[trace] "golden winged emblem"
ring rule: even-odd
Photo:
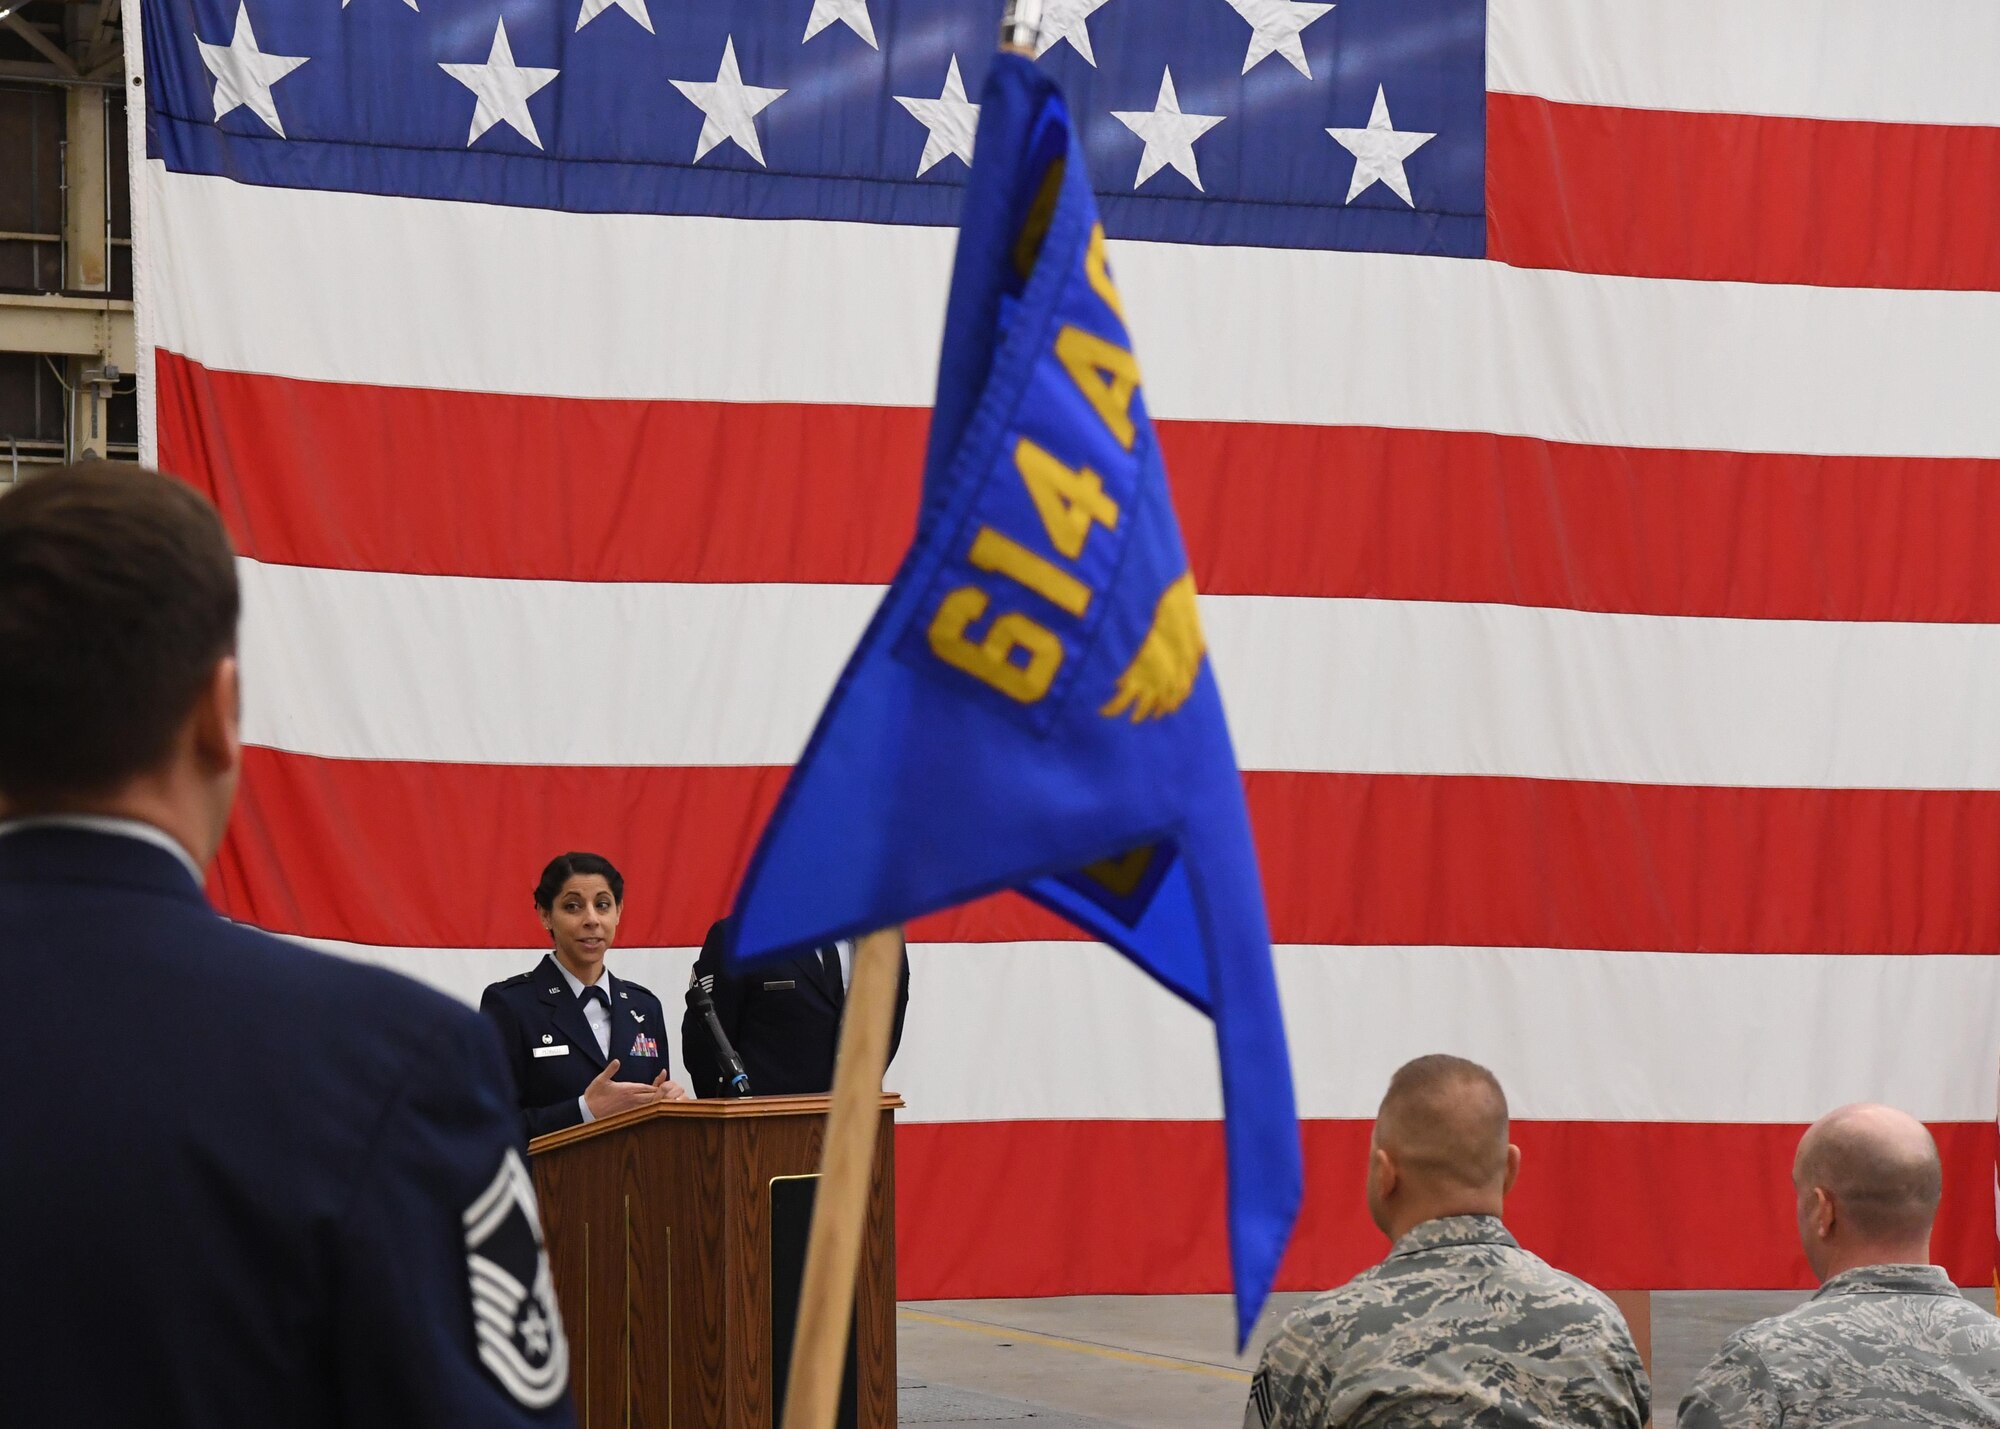
[[[1191,695],[1206,649],[1198,611],[1197,590],[1190,571],[1171,584],[1158,601],[1150,630],[1136,655],[1119,679],[1116,695],[1099,713],[1113,719],[1129,712],[1133,724],[1175,713]]]

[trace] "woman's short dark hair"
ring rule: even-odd
[[[533,895],[536,907],[545,912],[552,910],[555,899],[569,879],[576,876],[599,875],[606,880],[615,902],[622,905],[624,886],[624,878],[608,859],[591,852],[569,852],[556,856],[544,869]]]
[[[72,799],[106,794],[161,763],[219,661],[235,647],[240,597],[231,545],[213,505],[186,484],[129,464],[93,460],[26,480],[0,499],[0,794],[19,810],[58,807]]]

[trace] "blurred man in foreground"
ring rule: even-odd
[[[1267,1346],[1252,1385],[1245,1429],[1426,1429],[1475,1424],[1485,1429],[1561,1425],[1574,1429],[1642,1429],[1650,1410],[1650,1385],[1622,1315],[1603,1294],[1522,1250],[1501,1222],[1502,1204],[1520,1169],[1520,1151],[1509,1143],[1506,1096],[1489,1070],[1459,1058],[1435,1054],[1411,1061],[1395,1073],[1378,1113],[1371,1144],[1367,1190],[1370,1216],[1394,1244],[1386,1261],[1291,1313]]]
[[[235,564],[217,513],[188,487],[134,467],[94,463],[30,480],[0,499],[0,949],[13,1016],[0,1046],[0,1406],[8,1425],[513,1427],[570,1423],[565,1349],[506,1071],[492,1031],[477,1014],[398,976],[310,951],[220,919],[204,899],[201,871],[222,841],[241,765]]]
[[[1800,1240],[1821,1289],[1807,1304],[1736,1332],[1699,1377],[1679,1408],[1682,1429],[1752,1429],[1807,1423],[1822,1429],[1887,1424],[1920,1424],[1945,1429],[1991,1429],[2000,1423],[2000,1320],[1965,1300],[1944,1270],[1930,1263],[1929,1238],[1941,1197],[1942,1175],[1936,1144],[1921,1122],[1889,1107],[1862,1104],[1839,1109],[1808,1128],[1796,1155],[1793,1175]]]

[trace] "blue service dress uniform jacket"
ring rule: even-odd
[[[514,1079],[525,1136],[532,1138],[582,1122],[578,1099],[607,1064],[577,998],[572,994],[553,956],[547,954],[536,968],[485,988],[480,1009],[498,1030]],[[613,1081],[650,1083],[669,1065],[668,1039],[661,1002],[650,990],[605,970],[611,1013],[610,1056],[621,1063]]]
[[[489,1025],[464,1006],[389,971],[322,954],[220,919],[174,854],[128,836],[49,827],[0,835],[0,957],[11,1015],[0,1048],[0,1338],[0,1420],[10,1425],[424,1429],[571,1424],[565,1342],[549,1286],[504,1065]],[[474,1284],[483,1268],[503,1272],[521,1289],[516,1316],[476,1323]]]
[[[711,926],[692,973],[707,984],[720,1023],[743,1062],[754,1095],[794,1095],[824,1093],[831,1089],[845,995],[837,970],[817,953],[767,965],[745,976],[724,972],[722,958],[728,919]],[[707,1024],[690,1009],[682,1018],[684,1055],[695,1095],[706,1097],[725,1095],[721,1066]],[[889,1055],[892,1059],[900,1043],[910,988],[908,952],[903,954]]]

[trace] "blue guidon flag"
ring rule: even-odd
[[[1198,602],[1076,131],[1059,90],[1026,59],[1002,54],[988,71],[954,269],[916,539],[822,715],[753,857],[734,911],[739,965],[887,926],[1005,889],[1018,889],[1123,953],[1215,1022],[1225,1104],[1231,1249],[1241,1339],[1247,1339],[1289,1238],[1302,1191],[1301,1146],[1261,885],[1240,776],[1202,630]]]

